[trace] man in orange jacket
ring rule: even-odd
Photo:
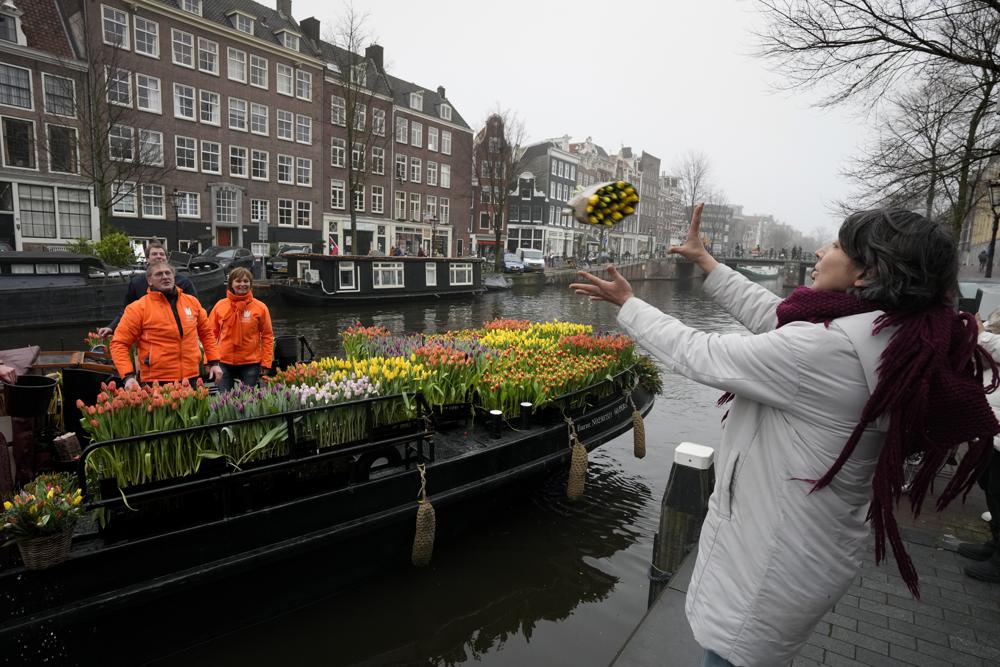
[[[143,382],[171,382],[198,378],[201,353],[198,345],[199,339],[204,349],[211,379],[217,383],[222,376],[217,345],[210,328],[207,315],[196,298],[175,287],[174,267],[164,262],[149,264],[146,273],[149,286],[147,295],[127,306],[110,345],[113,361],[127,388],[137,385],[137,372]],[[133,344],[138,344],[139,369],[134,368],[128,351]]]

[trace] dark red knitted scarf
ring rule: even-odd
[[[864,407],[857,424],[835,463],[819,480],[808,480],[816,491],[828,485],[854,451],[865,429],[883,415],[888,417],[888,432],[874,472],[871,504],[867,518],[873,524],[877,563],[884,559],[887,536],[902,576],[914,596],[919,599],[918,575],[904,547],[894,514],[903,490],[905,457],[922,452],[922,459],[908,492],[914,516],[919,515],[924,499],[936,475],[955,447],[966,442],[970,448],[936,503],[939,511],[961,493],[964,498],[988,463],[993,438],[1000,430],[1000,426],[985,396],[1000,384],[995,361],[977,342],[978,332],[975,318],[969,313],[957,313],[944,304],[917,312],[887,311],[874,321],[872,335],[895,327],[879,361],[877,386]],[[878,306],[849,294],[799,287],[776,307],[779,327],[796,320],[827,324],[837,318],[878,310]],[[992,380],[984,393],[983,380],[986,367],[992,370]],[[728,393],[720,401],[720,405],[733,398]]]

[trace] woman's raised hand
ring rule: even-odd
[[[577,271],[578,275],[588,282],[573,283],[568,286],[578,294],[586,296],[595,301],[607,301],[616,305],[620,306],[633,296],[633,290],[627,280],[617,272],[614,266],[609,264],[606,269],[611,280],[604,280],[586,271]]]
[[[672,254],[679,254],[684,258],[697,264],[706,273],[710,272],[718,264],[706,248],[700,234],[700,224],[704,203],[698,203],[694,208],[687,236],[684,243],[678,246],[671,246],[668,252]]]

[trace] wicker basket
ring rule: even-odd
[[[72,539],[72,529],[43,537],[19,541],[17,543],[25,568],[31,570],[42,570],[55,566],[68,558],[70,552]]]

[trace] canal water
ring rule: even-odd
[[[685,440],[712,445],[719,439],[722,410],[715,405],[720,393],[674,375],[664,375],[664,392],[646,419],[647,457],[634,459],[630,432],[592,452],[585,498],[572,504],[565,501],[565,476],[554,475],[543,484],[507,498],[464,529],[462,536],[436,546],[432,566],[422,571],[401,565],[361,582],[350,592],[329,597],[291,611],[285,610],[256,625],[158,659],[155,665],[262,665],[285,664],[364,665],[607,665],[641,619],[646,607],[651,546],[675,445]],[[590,322],[599,332],[616,330],[615,307],[582,299],[561,286],[527,286],[466,301],[415,302],[348,310],[320,310],[270,303],[276,334],[303,334],[319,356],[339,352],[338,331],[355,322],[381,325],[398,332],[436,332],[475,326],[497,317]],[[634,285],[638,296],[700,329],[717,332],[738,332],[744,329],[702,294],[700,278],[690,281],[648,281]],[[86,329],[70,328],[14,334],[23,340],[4,340],[0,348],[34,341],[46,348],[78,348]],[[761,284],[782,294],[779,280]]]

